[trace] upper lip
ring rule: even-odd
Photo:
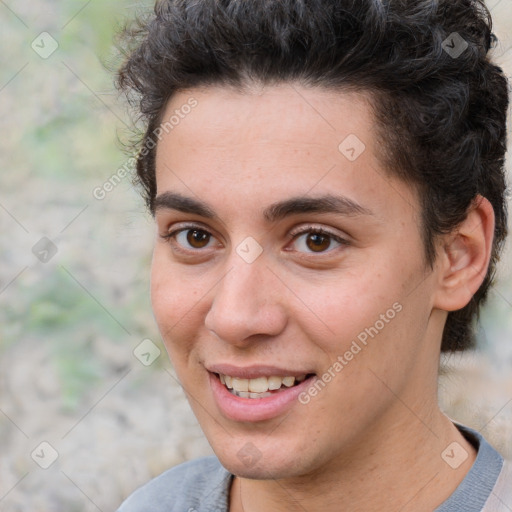
[[[210,372],[239,378],[248,379],[263,377],[278,376],[282,377],[291,376],[300,376],[315,373],[311,371],[305,370],[286,369],[274,366],[266,365],[254,365],[242,367],[223,363],[218,364],[206,365],[206,369]]]

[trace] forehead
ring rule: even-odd
[[[282,200],[284,194],[295,196],[322,194],[338,191],[360,203],[358,197],[371,196],[372,203],[405,202],[415,210],[417,204],[415,195],[408,185],[391,176],[382,166],[377,156],[380,152],[369,95],[364,93],[332,91],[318,88],[306,88],[292,83],[258,88],[242,93],[223,87],[197,88],[175,94],[169,102],[162,117],[162,124],[173,117],[175,122],[170,130],[164,131],[157,147],[156,163],[157,179],[157,194],[171,190],[187,195],[211,196],[212,192],[228,187],[232,189],[247,208],[253,204],[260,209],[262,201]]]
[[[173,130],[176,141],[187,142],[192,135],[213,146],[247,144],[255,145],[259,143],[294,144],[297,150],[300,145],[310,146],[319,144],[321,138],[324,147],[331,145],[336,151],[341,138],[349,134],[347,130],[368,140],[364,141],[371,145],[373,119],[369,93],[358,93],[351,91],[331,91],[321,88],[307,88],[293,83],[285,83],[280,85],[253,88],[241,93],[230,88],[217,86],[177,92],[169,101],[163,116],[163,122],[182,110],[187,112]],[[193,99],[198,103],[190,110],[186,106]]]

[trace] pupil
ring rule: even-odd
[[[329,238],[323,235],[316,233],[318,234],[312,234],[308,237],[307,242],[308,247],[315,252],[319,252],[328,248],[330,244]]]
[[[202,247],[208,243],[209,236],[206,232],[198,230],[190,230],[187,236],[187,240],[191,246],[198,247]]]

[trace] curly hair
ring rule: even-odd
[[[487,54],[495,41],[490,14],[481,0],[260,0],[256,1],[220,0],[158,0],[153,13],[125,28],[121,38],[125,59],[117,74],[116,84],[141,116],[145,132],[138,142],[139,146],[135,178],[152,213],[156,192],[154,132],[159,126],[167,101],[178,91],[202,86],[222,85],[243,93],[253,84],[269,85],[294,81],[306,86],[340,91],[354,88],[368,93],[373,105],[382,152],[379,156],[386,171],[412,185],[419,191],[425,258],[430,267],[435,262],[435,236],[453,231],[465,218],[478,193],[487,198],[494,208],[495,228],[490,264],[482,284],[468,305],[448,314],[441,345],[442,352],[464,350],[475,345],[474,322],[487,295],[507,230],[504,164],[506,148],[506,113],[508,105],[508,84],[502,70],[492,62]],[[449,52],[457,43],[458,53]]]

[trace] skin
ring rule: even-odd
[[[284,84],[236,93],[220,86],[179,92],[168,102],[164,120],[192,96],[199,102],[192,112],[160,140],[157,149],[157,197],[171,191],[207,204],[216,213],[214,219],[161,206],[156,212],[157,231],[152,268],[152,307],[167,350],[199,422],[220,461],[235,477],[231,490],[230,512],[307,510],[324,512],[344,510],[431,511],[451,495],[475,460],[475,451],[437,406],[437,376],[442,331],[448,311],[463,307],[477,290],[488,266],[493,224],[492,206],[480,197],[457,231],[437,240],[437,258],[433,268],[426,265],[421,237],[418,198],[414,189],[388,174],[379,161],[379,149],[368,97],[361,93],[335,92]],[[373,325],[397,302],[402,308],[334,378],[305,405],[297,401],[282,415],[263,421],[240,422],[226,417],[215,403],[206,366],[225,362],[240,367],[265,364],[323,374],[365,329]],[[297,196],[319,197],[328,194],[342,195],[360,204],[370,214],[300,213],[269,222],[261,214],[270,204]],[[367,147],[355,161],[349,161],[337,148],[349,134],[355,134]],[[235,250],[248,235],[257,240],[263,251],[253,263],[246,263]],[[190,224],[211,234],[203,245],[187,242],[187,232],[166,240],[164,235]],[[467,460],[454,470],[440,456],[451,442],[457,442],[468,454]],[[325,228],[347,243],[331,242],[324,251],[311,243],[311,228]],[[259,460],[251,465],[237,454],[250,442]]]

